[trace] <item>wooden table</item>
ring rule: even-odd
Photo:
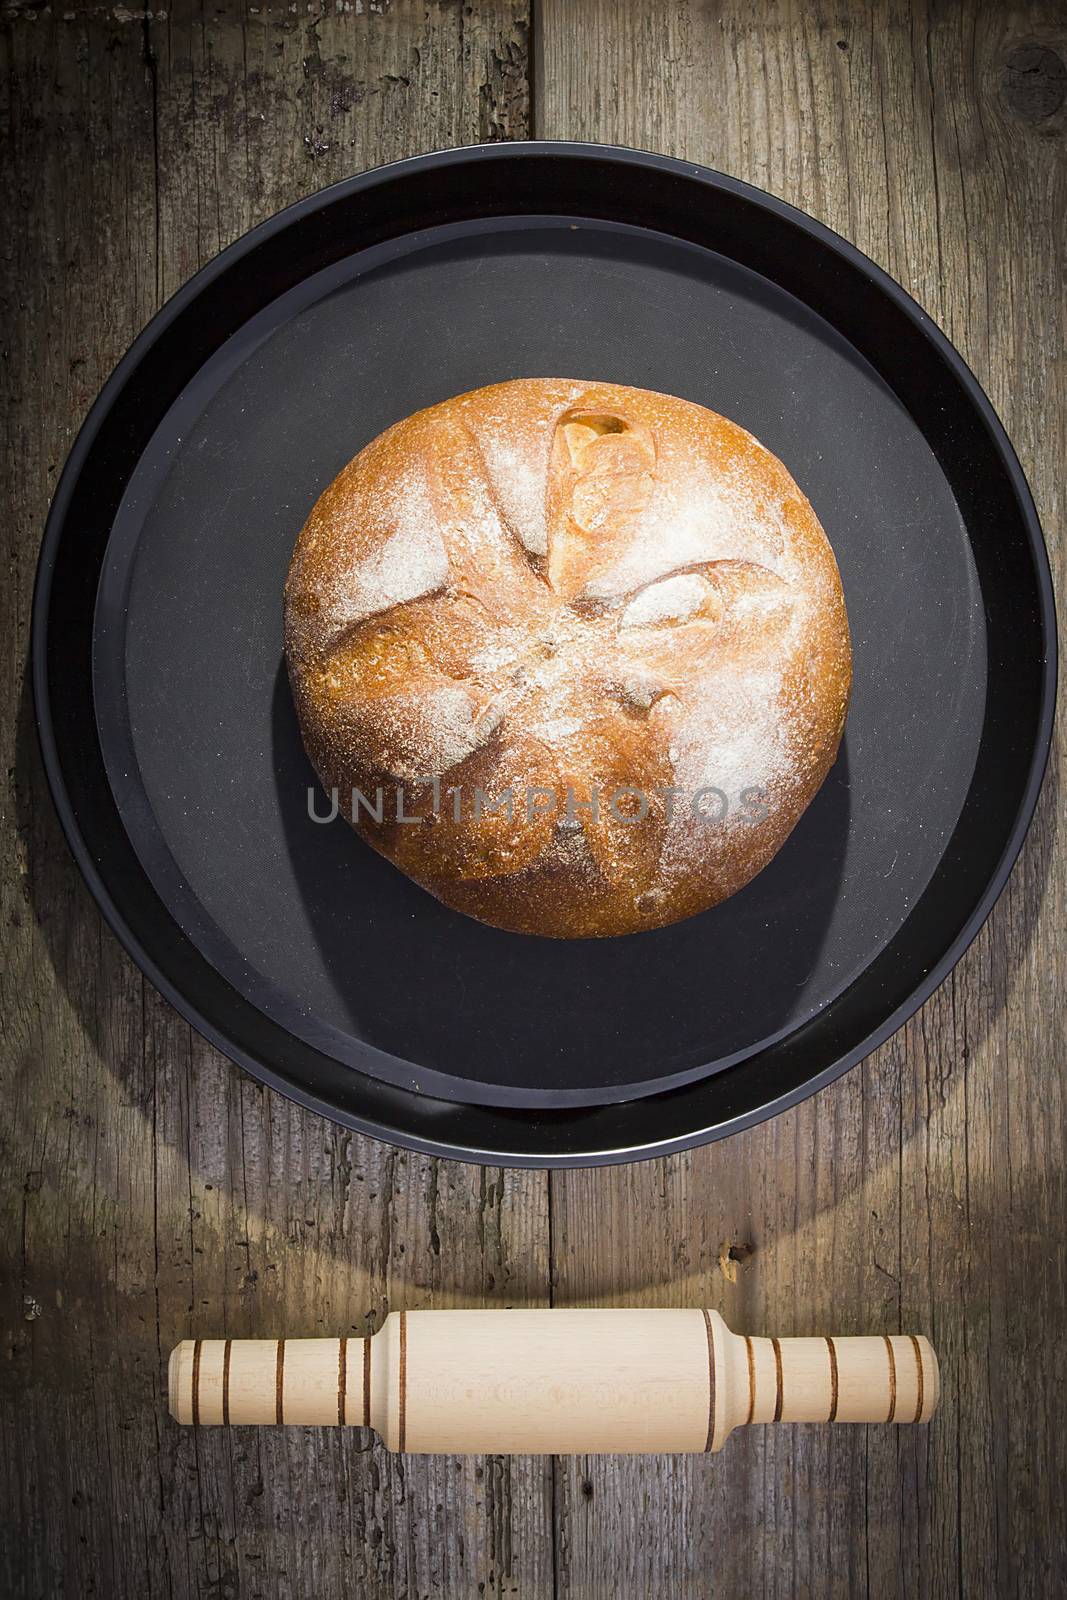
[[[627,0],[372,0],[168,7],[153,14],[79,0],[7,0],[3,13],[5,161],[16,204],[1,241],[4,325],[3,847],[2,1402],[0,1590],[6,1595],[277,1597],[549,1596],[1042,1595],[1062,1593],[1067,1552],[1065,1077],[1067,854],[1057,836],[1062,757],[1055,758],[1026,850],[993,917],[962,964],[913,1022],[857,1071],[779,1120],[693,1154],[628,1168],[559,1174],[482,1170],[413,1156],[348,1134],[262,1089],[191,1033],[141,978],[103,925],[67,854],[42,781],[25,672],[30,596],[43,516],[76,427],[108,371],[163,299],[224,245],[295,197],[364,167],[436,146],[530,135],[616,141],[681,154],[766,186],[840,230],[894,274],[946,329],[990,391],[1027,468],[1062,584],[1067,413],[1064,276],[1067,199],[1067,15],[1059,5]],[[926,1329],[943,1361],[943,1411],[931,1429],[748,1430],[719,1458],[425,1460],[390,1457],[362,1431],[179,1431],[164,1414],[162,1367],[171,1344],[191,1329],[232,1334],[365,1332],[391,1307],[549,1303],[716,1305],[737,1328],[788,1333]]]

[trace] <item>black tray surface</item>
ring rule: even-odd
[[[74,449],[49,521],[36,603],[35,672],[43,747],[66,832],[113,925],[150,976],[197,1026],[253,1072],[338,1119],[409,1145],[479,1159],[555,1163],[623,1159],[711,1138],[781,1108],[859,1059],[921,1002],[967,946],[1003,884],[1035,802],[1050,735],[1055,643],[1047,560],[1024,479],[986,399],[952,349],[902,291],[841,239],[757,190],[665,158],[584,146],[517,145],[443,153],[367,174],[300,203],[230,248],[163,309],[110,381]],[[854,643],[854,697],[840,759],[776,861],[730,902],[672,928],[616,940],[557,941],[502,934],[440,906],[338,822],[316,825],[308,811],[314,780],[299,737],[282,656],[281,590],[294,539],[316,495],[361,446],[406,413],[482,383],[535,375],[611,380],[678,394],[731,416],[782,458],[815,506],[840,564]]]

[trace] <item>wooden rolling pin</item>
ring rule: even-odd
[[[753,1338],[732,1334],[717,1311],[561,1309],[550,1310],[393,1312],[373,1338],[186,1340],[173,1349],[169,1365],[169,1410],[180,1423],[350,1425],[375,1428],[392,1451],[422,1453],[494,1453],[698,1452],[718,1450],[736,1425],[754,1422],[927,1422],[938,1405],[938,1364],[930,1343],[922,1336]]]

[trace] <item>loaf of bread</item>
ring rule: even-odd
[[[530,378],[464,393],[397,423],[364,448],[321,495],[297,540],[285,591],[285,641],[291,684],[306,749],[325,790],[368,842],[447,905],[506,930],[560,937],[616,935],[658,927],[711,907],[742,888],[776,854],[823,781],[838,752],[850,695],[851,657],[845,606],[834,555],[812,508],[783,465],[741,427],[698,405],[657,393],[598,382]]]

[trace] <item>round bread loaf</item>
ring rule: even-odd
[[[851,671],[848,625],[835,558],[812,508],[782,464],[741,427],[693,403],[636,388],[560,379],[512,380],[458,396],[397,423],[364,448],[321,495],[297,541],[285,590],[285,643],[293,694],[306,748],[322,784],[367,841],[446,904],[503,929],[559,937],[618,935],[668,924],[712,906],[743,887],[779,850],[834,762],[846,717]]]

